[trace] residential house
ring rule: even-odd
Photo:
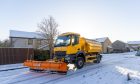
[[[11,47],[20,48],[38,48],[45,45],[45,39],[40,35],[38,34],[40,33],[32,32],[19,31],[15,30],[10,30],[10,36],[9,36],[11,44]]]
[[[130,51],[128,44],[122,41],[118,40],[114,41],[116,42],[113,42],[111,46],[112,46],[113,51],[111,52],[117,53],[121,53]]]
[[[112,43],[111,42],[109,38],[108,37],[105,37],[101,38],[96,38],[95,40],[101,43],[102,45],[102,53],[110,53],[110,48],[112,47],[110,47]]]
[[[127,42],[131,49],[136,50],[136,51],[140,49],[140,41],[129,41]]]

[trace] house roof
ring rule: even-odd
[[[40,35],[39,34],[39,33],[34,32],[30,32],[20,31],[14,30],[10,30],[10,37],[24,38],[33,38],[42,39],[44,38]]]
[[[120,40],[117,40],[112,43],[117,42],[126,43]]]
[[[140,41],[129,41],[126,43],[131,44],[140,44]]]
[[[99,42],[105,42],[105,40],[109,37],[104,37],[102,38],[96,38],[95,40]]]

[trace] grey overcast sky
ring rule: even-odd
[[[89,38],[108,37],[113,41],[117,40],[118,39],[127,42],[127,41],[140,40],[140,0],[0,0],[0,38],[1,40],[5,39],[9,37],[9,30],[17,30],[33,32],[37,30],[37,23],[41,22],[41,21],[44,17],[48,18],[49,15],[53,16],[58,23],[59,25],[59,29],[61,33],[66,32],[75,32],[79,33],[83,36]]]

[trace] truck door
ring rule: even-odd
[[[72,47],[73,53],[76,53],[80,50],[79,37],[78,35],[74,35],[73,34],[71,43]]]

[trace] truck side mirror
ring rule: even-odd
[[[72,40],[72,44],[73,46],[79,43],[79,37],[77,36],[73,36]]]

